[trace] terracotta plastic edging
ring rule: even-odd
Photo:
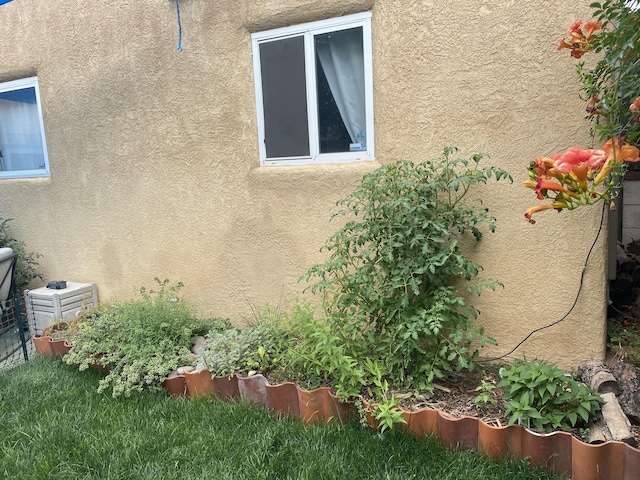
[[[51,341],[51,337],[47,335],[43,335],[39,336],[34,336],[32,337],[35,348],[37,353],[46,356],[52,356],[51,348],[50,345]]]
[[[573,480],[638,480],[640,476],[640,450],[621,442],[608,442],[597,445],[587,444],[566,432],[555,432],[548,434],[541,434],[517,425],[494,427],[474,417],[466,417],[455,418],[433,409],[428,408],[415,411],[402,411],[407,424],[403,427],[417,435],[433,434],[450,448],[462,448],[473,449],[486,454],[495,460],[503,458],[528,458],[532,465],[545,467],[554,473],[568,476]],[[378,422],[369,414],[366,419],[371,427],[378,428]]]
[[[401,427],[419,436],[431,434],[442,441],[448,448],[474,449],[496,460],[503,458],[528,458],[533,466],[544,466],[554,473],[568,476],[573,480],[638,480],[640,476],[640,450],[624,443],[611,441],[595,445],[585,443],[565,431],[548,434],[541,434],[517,425],[494,427],[474,417],[451,417],[437,410],[426,408],[415,411],[401,411],[407,423]],[[168,377],[162,383],[171,396],[188,398],[200,395],[210,395],[223,399],[242,399],[267,408],[279,414],[301,418],[304,423],[318,422],[341,421],[356,411],[354,403],[342,403],[327,386],[308,391],[291,382],[271,386],[262,375],[221,377],[213,377],[207,369]],[[54,355],[49,347],[50,339],[45,337],[34,337],[38,353],[45,355]],[[377,422],[371,414],[367,414],[367,420],[370,426],[377,428]]]
[[[51,353],[54,357],[61,358],[68,353],[71,349],[73,345],[65,340],[56,340],[50,339],[49,345]]]
[[[240,397],[245,400],[264,408],[268,408],[267,393],[266,393],[268,382],[264,376],[260,374],[258,374],[251,376],[238,376],[238,386]]]
[[[495,460],[503,458],[528,458],[532,465],[545,467],[554,473],[568,476],[574,480],[638,480],[640,473],[640,450],[621,442],[608,442],[598,445],[586,444],[565,431],[541,434],[517,425],[494,427],[476,418],[467,416],[456,418],[434,409],[427,408],[415,411],[402,411],[407,423],[402,427],[419,436],[431,434],[438,438],[450,449],[473,449],[483,453]],[[299,418],[306,423],[342,420],[356,412],[355,404],[341,402],[327,386],[309,391],[301,388],[293,382],[271,385],[261,374],[250,377],[236,377],[239,397],[267,408],[278,414]],[[200,378],[209,388],[187,388],[190,395],[206,394],[224,398],[226,396],[215,389],[216,379],[223,378],[229,383],[228,377],[214,377],[206,370],[184,374],[182,381],[189,387],[191,379]],[[377,428],[379,424],[371,414],[366,414],[370,427]],[[364,402],[365,409],[371,405]]]

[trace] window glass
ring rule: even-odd
[[[276,41],[267,42],[260,45],[260,53],[263,99],[265,123],[265,147],[269,158],[304,156],[309,155],[310,151],[309,147],[305,74],[305,61],[304,38],[300,36]]]
[[[48,167],[41,118],[35,81],[34,79],[28,79],[24,81],[8,82],[0,85],[0,178],[48,175]],[[32,86],[21,87],[32,83]]]
[[[256,83],[256,92],[260,154],[261,164],[276,164],[335,163],[373,159],[373,117],[370,12],[252,34]]]
[[[318,111],[320,153],[359,151],[366,150],[366,123],[364,61],[362,38],[362,27],[315,35]]]

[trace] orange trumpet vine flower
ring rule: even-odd
[[[584,166],[593,169],[597,169],[606,161],[606,154],[604,150],[595,150],[591,149],[585,150],[573,147],[569,149],[563,154],[556,156],[553,167],[556,172],[567,174],[574,170],[575,168]]]
[[[526,210],[525,215],[524,213],[525,218],[529,223],[533,224],[537,223],[532,218],[532,214],[542,211],[552,209],[556,209],[559,213],[563,209],[567,207],[566,202],[562,201],[555,201],[551,204],[537,205]]]
[[[571,56],[577,59],[581,58],[584,53],[588,52],[591,48],[590,37],[602,27],[602,22],[587,22],[582,28],[582,21],[578,21],[570,26],[566,33],[568,37],[562,39],[557,49],[558,50],[566,48],[571,50]]]
[[[534,213],[554,208],[552,207],[554,206],[550,204],[546,204],[544,205],[538,205],[527,209],[524,215],[526,220],[530,222],[529,223],[533,224],[537,223],[531,218]]]
[[[565,187],[552,180],[540,178],[538,178],[534,191],[540,200],[544,199],[547,191],[550,190],[567,194],[572,194],[572,192],[568,191]]]
[[[629,109],[635,122],[640,123],[640,96],[638,96],[630,106]]]
[[[598,174],[594,179],[592,184],[596,185],[600,184],[613,169],[616,165],[621,164],[626,161],[631,162],[635,162],[640,161],[640,150],[636,147],[626,143],[621,146],[620,147],[618,138],[613,141],[610,139],[604,144],[603,149],[606,154],[606,161]]]
[[[549,176],[549,170],[554,166],[554,160],[550,158],[546,157],[537,157],[531,164],[531,169],[535,171],[536,174],[540,176]]]

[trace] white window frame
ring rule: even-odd
[[[371,41],[371,11],[362,13],[265,31],[252,34],[252,41],[259,147],[261,166],[322,164],[329,163],[345,163],[374,160],[374,135],[372,54]],[[366,129],[366,150],[353,152],[319,153],[319,140],[317,111],[316,64],[314,57],[314,35],[362,26],[363,42],[365,97]],[[259,47],[262,43],[300,35],[304,36],[305,50],[305,67],[310,156],[301,157],[266,158],[265,129]]]
[[[50,170],[47,151],[42,111],[37,77],[31,77],[7,82],[0,83],[0,93],[28,88],[34,88],[38,115],[40,133],[42,145],[44,164],[44,168],[29,170],[0,171],[0,179],[22,178],[45,177],[50,176]]]

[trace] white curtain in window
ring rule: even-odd
[[[0,99],[0,152],[2,156],[0,160],[0,170],[9,171],[39,169],[43,160],[39,118],[36,104],[19,101]]]
[[[316,42],[316,50],[332,93],[344,123],[353,143],[366,143],[366,120],[364,78],[364,59],[361,27],[332,33],[326,35],[327,41]]]

